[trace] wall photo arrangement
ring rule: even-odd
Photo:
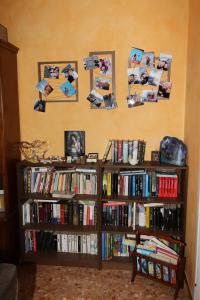
[[[172,55],[162,53],[157,57],[153,51],[145,52],[144,50],[137,48],[132,48],[129,54],[128,63],[128,94],[127,99],[128,107],[130,108],[138,106],[143,105],[147,102],[155,103],[159,100],[167,100],[169,99],[172,86],[172,82],[170,80],[170,75],[172,59]]]
[[[52,61],[50,62],[38,62],[38,82],[36,87],[39,91],[39,100],[47,102],[78,102],[78,61]]]
[[[90,92],[88,96],[87,95],[87,99],[91,104],[91,108],[96,109],[113,109],[117,107],[116,97],[115,84],[115,51],[102,51],[100,52],[89,52],[89,57],[84,58],[84,69],[90,71]]]
[[[64,144],[65,150],[64,148],[65,156],[65,157],[70,156],[71,156],[73,162],[74,161],[78,160],[79,157],[85,155],[85,131],[65,131],[64,134]]]

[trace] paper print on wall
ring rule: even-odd
[[[90,91],[86,99],[91,102],[91,108],[102,109],[113,109],[117,107],[115,87],[115,51],[103,51],[101,52],[90,52],[89,57],[84,59],[84,66],[85,70],[90,70]]]
[[[162,53],[156,58],[154,51],[144,51],[138,48],[133,48],[129,54],[128,65],[128,90],[127,103],[129,108],[144,105],[145,102],[158,102],[158,100],[169,99],[171,90],[172,84],[170,80],[170,75],[172,59],[172,55]]]
[[[45,112],[45,109],[46,105],[45,101],[40,100],[36,100],[34,104],[34,110],[40,112]]]
[[[140,64],[141,60],[142,62],[143,54],[144,50],[137,48],[132,48],[129,55],[129,61],[131,61],[131,62],[136,64]]]
[[[77,61],[58,61],[56,62],[38,62],[38,76],[39,82],[36,87],[38,88],[39,92],[39,99],[48,102],[78,102],[78,65]],[[45,85],[45,89],[43,88]]]

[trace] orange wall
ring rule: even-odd
[[[186,237],[187,245],[187,262],[186,269],[187,277],[191,291],[194,292],[195,273],[196,247],[197,221],[198,208],[200,185],[199,187],[200,176],[200,124],[199,120],[200,112],[200,99],[199,101],[200,89],[199,81],[200,75],[200,62],[199,58],[200,48],[200,25],[199,14],[200,4],[198,0],[191,0],[189,10],[189,28],[188,51],[187,85],[185,119],[185,139],[188,146],[189,183],[188,194],[187,223]]]
[[[159,147],[159,142],[163,136],[170,135],[183,138],[184,132],[184,120],[186,69],[187,39],[188,1],[184,0],[175,1],[171,0],[166,1],[162,0],[147,1],[123,0],[87,0],[83,1],[73,0],[36,0],[32,1],[22,0],[1,0],[0,22],[8,28],[9,40],[20,48],[18,60],[21,131],[22,140],[28,140],[41,139],[48,140],[50,144],[49,155],[55,154],[63,155],[64,150],[63,131],[68,130],[86,130],[86,152],[98,152],[102,155],[109,138],[140,138],[147,141],[146,159],[150,159],[150,151]],[[157,55],[161,52],[173,54],[172,75],[173,87],[170,101],[163,101],[156,104],[148,103],[141,107],[128,109],[126,103],[127,89],[127,57],[132,46],[155,51]],[[79,68],[79,91],[80,99],[78,103],[47,104],[46,113],[38,113],[33,111],[33,102],[39,96],[35,86],[37,82],[37,61],[55,61],[57,60],[78,60]],[[83,69],[83,58],[88,56],[89,51],[100,51],[103,50],[116,50],[116,88],[118,108],[112,111],[100,110],[91,110],[86,99],[89,92],[89,73]]]

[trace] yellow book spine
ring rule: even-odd
[[[146,228],[150,228],[150,207],[146,207]]]
[[[111,172],[107,173],[107,196],[111,196],[111,173],[109,173]]]

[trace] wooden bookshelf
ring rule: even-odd
[[[73,266],[84,266],[101,268],[122,269],[131,269],[132,265],[132,261],[130,257],[114,256],[107,260],[102,260],[102,250],[104,246],[102,239],[102,233],[114,234],[135,234],[152,235],[156,236],[160,234],[167,237],[175,237],[184,241],[185,239],[185,224],[187,201],[187,167],[180,167],[149,162],[144,162],[144,164],[133,166],[129,164],[114,164],[110,162],[85,163],[79,164],[73,163],[69,164],[65,163],[40,164],[40,163],[35,164],[24,161],[17,164],[18,196],[19,220],[20,226],[21,261],[31,261],[35,263],[55,264],[56,265],[63,264]],[[97,192],[95,195],[87,194],[76,194],[73,199],[61,199],[52,197],[50,193],[48,194],[24,192],[24,169],[33,167],[51,167],[57,170],[65,170],[78,168],[96,170],[97,180]],[[136,225],[134,231],[132,226],[109,226],[104,224],[102,219],[103,211],[103,204],[110,201],[115,202],[124,202],[128,205],[129,203],[144,204],[160,203],[166,205],[179,205],[181,208],[181,230],[174,229],[164,230],[153,228],[147,228]],[[152,197],[151,194],[147,197],[125,195],[114,196],[112,195],[108,196],[103,194],[103,174],[108,172],[117,174],[120,172],[130,171],[132,170],[144,170],[148,172],[163,172],[163,174],[170,172],[178,175],[178,184],[177,197],[160,197],[156,196]],[[22,207],[26,201],[31,199],[34,200],[49,200],[47,201],[57,200],[61,203],[67,203],[74,200],[75,202],[89,200],[95,202],[97,209],[97,218],[95,226],[87,225],[87,226],[67,224],[54,224],[41,222],[28,224],[23,225],[23,220]],[[75,235],[82,234],[97,234],[97,255],[83,254],[79,253],[49,252],[47,251],[34,253],[25,251],[25,243],[24,232],[28,230],[56,232]]]

